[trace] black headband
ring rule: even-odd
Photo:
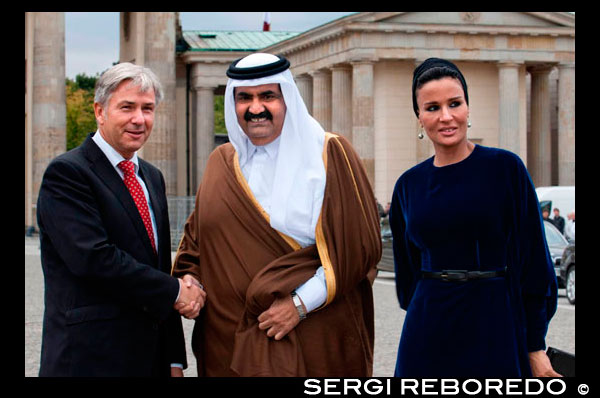
[[[418,107],[416,99],[416,89],[417,83],[421,75],[428,70],[437,67],[445,67],[450,69],[456,72],[458,76],[457,76],[463,88],[466,103],[469,104],[468,97],[467,84],[462,73],[460,71],[456,65],[449,61],[443,59],[437,58],[429,58],[415,68],[413,75],[412,91],[413,109],[418,118]]]
[[[273,75],[284,71],[289,68],[290,62],[283,56],[275,55],[280,59],[272,63],[252,67],[240,68],[234,66],[245,57],[243,57],[232,62],[226,73],[228,77],[238,80],[244,80],[260,78]]]

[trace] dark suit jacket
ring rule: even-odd
[[[171,361],[187,365],[181,317],[173,308],[179,289],[178,281],[170,275],[171,266],[170,233],[164,180],[160,170],[139,158],[140,174],[148,189],[155,217],[159,244],[157,256],[153,251],[149,238],[134,202],[122,179],[92,139],[90,134],[82,145],[54,159],[45,172],[39,194],[37,212],[40,235],[42,265],[45,281],[45,304],[40,371],[40,376],[168,376]]]

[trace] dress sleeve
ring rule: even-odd
[[[518,158],[517,165],[517,177],[513,180],[518,182],[518,193],[515,202],[515,218],[514,222],[516,232],[513,241],[513,246],[516,253],[515,270],[519,276],[520,282],[520,290],[525,318],[528,352],[546,349],[545,338],[550,320],[556,311],[557,303],[557,280],[545,236],[544,227],[538,200],[532,180],[523,163]]]
[[[389,221],[392,233],[396,288],[397,295],[401,308],[407,310],[415,290],[417,281],[421,278],[420,271],[421,266],[420,261],[420,251],[410,240],[407,232],[406,223],[407,214],[405,201],[403,199],[403,193],[402,180],[400,179],[397,183],[394,190],[389,215]]]

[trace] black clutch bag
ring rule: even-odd
[[[550,360],[552,366],[554,370],[560,374],[565,377],[575,377],[575,355],[549,346],[546,353]]]

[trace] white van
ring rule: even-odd
[[[575,186],[547,186],[545,187],[540,187],[536,188],[536,192],[541,208],[548,207],[550,210],[549,218],[554,218],[553,208],[558,208],[562,217],[567,221],[567,214],[571,212],[575,209]]]

